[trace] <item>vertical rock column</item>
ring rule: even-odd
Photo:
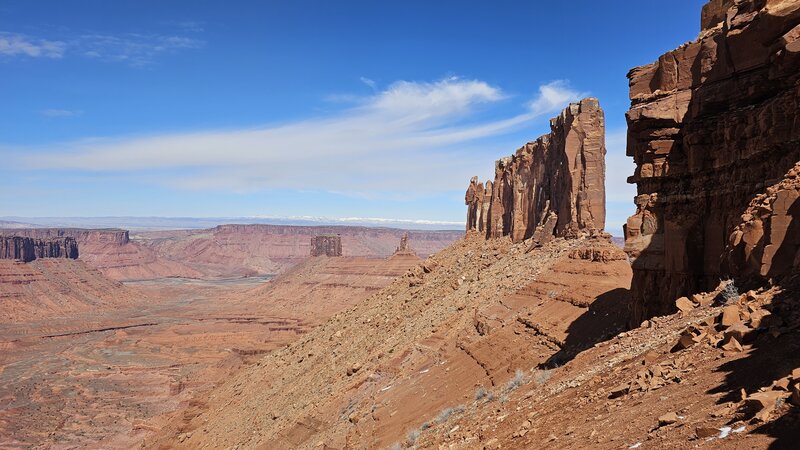
[[[604,114],[596,98],[587,98],[570,105],[550,122],[551,132],[520,148],[514,155],[500,159],[495,164],[495,176],[493,182],[486,182],[483,203],[468,200],[468,229],[476,229],[473,223],[490,239],[508,235],[516,242],[538,235],[542,238],[556,236],[571,237],[602,230],[605,223],[605,133]],[[474,176],[467,191],[467,199],[477,199],[480,185]],[[480,211],[476,218],[474,211]]]

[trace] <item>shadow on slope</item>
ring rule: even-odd
[[[577,354],[601,342],[606,341],[625,329],[627,323],[630,299],[630,289],[616,288],[597,296],[584,313],[568,326],[567,335],[560,350],[547,359],[541,366],[548,369],[561,366],[572,360]]]

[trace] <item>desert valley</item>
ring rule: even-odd
[[[162,229],[82,228],[5,222],[0,229],[0,448],[293,449],[788,449],[800,447],[800,226],[800,127],[800,0],[709,0],[688,20],[700,21],[698,38],[628,72],[625,154],[636,164],[626,180],[637,188],[620,239],[610,233],[612,169],[607,109],[621,99],[587,95],[561,102],[542,135],[495,162],[492,179],[464,179],[465,226],[458,230],[343,225],[225,224],[210,228]],[[108,156],[93,149],[92,159]]]

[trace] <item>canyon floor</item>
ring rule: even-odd
[[[301,336],[333,314],[357,302],[390,282],[420,261],[414,256],[398,256],[386,259],[354,258],[311,258],[275,278],[257,277],[208,281],[170,278],[124,283],[112,281],[78,261],[37,261],[31,266],[6,261],[3,267],[0,297],[7,306],[12,299],[38,307],[39,317],[31,309],[22,320],[2,322],[0,335],[0,448],[131,448],[174,416],[191,411],[196,397],[247,364]],[[71,311],[53,310],[40,300],[54,296],[56,292],[64,304],[76,305]],[[90,292],[96,287],[109,290],[103,298],[79,296],[73,291]],[[50,270],[33,273],[42,263]]]

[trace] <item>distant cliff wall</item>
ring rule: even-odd
[[[38,239],[21,236],[0,236],[0,259],[13,259],[28,262],[41,258],[61,258],[78,259],[78,246],[74,238],[66,237],[58,238]]]
[[[514,155],[498,160],[495,165],[495,177],[493,182],[479,183],[477,177],[472,178],[464,199],[468,207],[467,230],[476,230],[491,238],[510,235],[513,241],[517,242],[531,237],[570,236],[603,229],[605,222],[605,131],[604,114],[597,99],[587,98],[577,103],[572,103],[557,117],[551,120],[551,132],[520,148]]]
[[[92,229],[70,228],[30,228],[26,229],[9,229],[7,234],[42,239],[69,237],[73,238],[80,244],[92,243],[93,244],[113,244],[124,245],[129,242],[129,231],[120,229]]]
[[[785,0],[711,0],[702,10],[700,38],[662,56],[654,63],[634,69],[629,73],[631,108],[628,114],[628,155],[633,157],[637,166],[629,182],[637,184],[636,213],[627,220],[625,249],[634,260],[632,289],[634,321],[675,311],[675,298],[715,287],[720,279],[748,274],[764,278],[784,273],[793,261],[798,243],[796,226],[790,223],[797,205],[794,187],[780,183],[787,175],[796,176],[795,165],[800,159],[800,2]],[[770,262],[781,252],[778,266]]]

